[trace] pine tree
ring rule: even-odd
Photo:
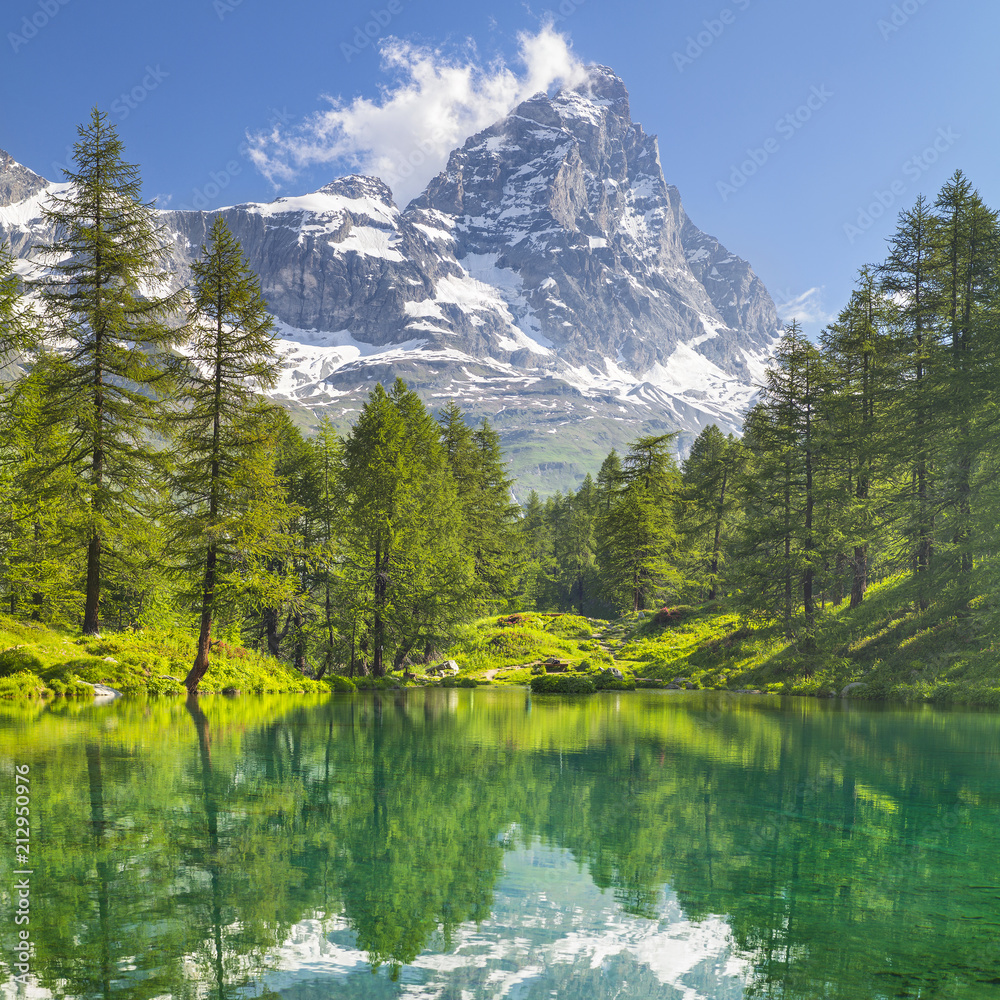
[[[105,554],[121,555],[121,540],[139,536],[151,499],[148,488],[159,460],[149,441],[161,418],[157,398],[167,371],[161,351],[178,338],[169,324],[179,309],[180,296],[155,294],[168,277],[163,237],[155,222],[152,206],[140,202],[141,185],[137,167],[122,160],[122,144],[105,113],[94,109],[74,148],[75,169],[64,173],[71,186],[64,194],[52,195],[43,211],[55,234],[53,242],[38,249],[37,262],[48,267],[34,284],[44,303],[47,335],[70,344],[65,360],[46,389],[46,419],[77,428],[68,450],[49,466],[49,472],[68,466],[76,470],[90,513],[87,543],[87,572],[83,632],[97,634]]]
[[[559,600],[561,609],[572,610],[574,606],[582,616],[598,601],[595,528],[597,505],[597,487],[589,474],[576,493],[567,494],[557,512],[554,534],[554,559],[559,578]]]
[[[186,555],[185,566],[198,609],[200,623],[196,657],[184,683],[190,693],[194,694],[209,665],[213,624],[221,607],[231,607],[250,574],[260,574],[260,561],[274,548],[276,534],[288,515],[273,461],[273,426],[255,391],[274,387],[279,370],[271,319],[261,296],[259,282],[247,264],[239,245],[220,216],[216,219],[200,258],[192,264],[193,288],[187,353],[190,365],[181,379],[180,404],[172,418],[177,461],[171,475],[173,535]],[[267,591],[268,573],[264,572],[259,588]]]
[[[442,442],[458,493],[459,504],[466,527],[466,545],[474,557],[479,596],[484,612],[491,606],[505,606],[514,593],[519,573],[519,540],[516,528],[519,510],[511,498],[512,481],[506,473],[498,435],[486,420],[475,431],[468,426],[459,407],[451,400],[439,416]]]
[[[679,592],[681,581],[675,562],[677,537],[674,512],[679,484],[679,474],[670,449],[676,434],[640,438],[633,442],[615,481],[611,480],[611,455],[602,467],[607,485],[599,503],[598,532],[599,563],[603,582],[615,604],[638,612],[649,602]]]
[[[2,438],[0,456],[5,501],[0,518],[2,580],[11,614],[29,606],[31,619],[69,627],[76,622],[85,581],[78,561],[73,558],[86,536],[87,519],[72,468],[58,466],[58,459],[70,447],[70,430],[45,418],[42,404],[52,368],[61,365],[61,358],[43,351],[35,359],[28,373],[13,383],[2,399]],[[39,476],[39,470],[49,470],[45,476]]]
[[[323,415],[316,434],[308,443],[312,451],[312,465],[316,479],[316,496],[311,513],[313,524],[313,541],[310,556],[313,567],[313,583],[317,600],[321,607],[322,637],[320,645],[322,663],[316,672],[317,679],[328,672],[338,656],[344,660],[343,631],[340,626],[339,615],[335,613],[335,600],[340,578],[340,567],[343,557],[336,528],[339,506],[339,496],[337,488],[337,471],[341,463],[342,444],[328,416]]]
[[[818,413],[824,382],[821,356],[793,321],[779,345],[772,368],[767,372],[761,402],[750,411],[744,425],[744,439],[754,458],[742,475],[741,489],[746,516],[740,560],[741,602],[748,617],[777,618],[789,636],[795,635],[798,608],[803,607],[806,643],[811,643],[816,621],[818,589],[817,570],[823,563],[816,513],[823,493],[820,481],[823,440]]]
[[[738,508],[735,480],[744,459],[742,446],[733,435],[726,436],[713,424],[705,428],[694,441],[689,455],[682,465],[682,529],[687,554],[700,564],[694,568],[694,576],[710,601],[715,599],[718,593],[728,540],[735,524]]]
[[[351,614],[361,636],[360,649],[371,657],[371,670],[377,677],[385,674],[388,662],[398,666],[422,642],[426,653],[469,611],[473,587],[473,558],[463,545],[466,534],[455,485],[440,439],[440,430],[416,395],[398,379],[390,394],[379,384],[372,392],[343,447],[339,489],[342,500],[342,532],[345,556],[345,581],[350,581]]]
[[[37,348],[40,337],[37,317],[25,301],[22,282],[15,270],[16,259],[11,252],[9,243],[3,241],[0,245],[0,372],[5,374],[20,359]],[[6,385],[17,379],[15,373],[12,378],[4,378],[2,384]]]
[[[520,550],[523,554],[519,602],[522,610],[541,608],[544,604],[547,578],[553,567],[553,543],[550,525],[546,517],[546,509],[536,491],[532,489],[525,503],[523,515],[518,524]]]
[[[934,233],[938,259],[933,280],[942,342],[947,354],[942,360],[943,399],[946,404],[947,436],[939,449],[943,460],[941,505],[950,524],[947,541],[954,553],[953,562],[964,606],[970,600],[974,550],[971,527],[973,519],[973,483],[976,463],[986,441],[977,440],[977,416],[995,375],[989,363],[994,358],[995,294],[997,279],[997,257],[1000,246],[997,213],[989,210],[959,170],[941,190],[935,205],[938,211]]]
[[[910,489],[902,498],[907,533],[910,537],[913,570],[918,586],[918,601],[922,610],[929,605],[931,571],[935,544],[934,473],[933,451],[942,411],[937,374],[940,352],[935,326],[933,283],[937,262],[934,238],[934,218],[925,198],[920,196],[912,210],[901,212],[896,233],[890,243],[889,257],[878,269],[883,291],[899,303],[894,315],[903,387],[899,401],[901,437],[896,448],[906,453],[911,477]]]
[[[839,480],[841,495],[836,502],[831,541],[839,560],[850,565],[850,607],[861,605],[869,583],[871,545],[875,539],[883,538],[887,527],[885,512],[890,506],[890,493],[895,487],[895,470],[899,462],[892,444],[901,430],[895,425],[896,413],[894,403],[899,386],[894,342],[887,325],[893,310],[878,289],[875,273],[867,268],[861,271],[857,289],[852,293],[850,303],[822,336],[830,388],[826,395],[827,424],[830,432],[828,455]]]

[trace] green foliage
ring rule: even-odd
[[[137,167],[122,160],[123,146],[106,114],[94,109],[88,123],[81,126],[74,150],[75,170],[65,171],[68,187],[48,200],[42,212],[54,235],[52,242],[36,250],[41,275],[32,284],[43,302],[46,338],[71,345],[69,350],[47,364],[41,404],[42,423],[68,429],[68,448],[37,454],[28,479],[40,490],[53,490],[67,471],[72,472],[74,505],[87,512],[82,544],[86,547],[86,593],[83,613],[85,633],[98,632],[101,594],[106,582],[119,575],[120,568],[135,569],[135,552],[149,553],[149,522],[163,457],[149,443],[163,423],[158,394],[165,385],[170,364],[164,351],[179,338],[173,324],[181,302],[180,293],[161,296],[149,292],[169,280],[165,235],[157,226],[152,206],[140,202],[141,184]]]
[[[679,474],[669,449],[675,435],[663,435],[658,437],[642,438],[632,443],[621,470],[608,484],[597,526],[598,556],[606,590],[619,609],[636,611],[679,590],[682,582],[675,560],[677,535],[674,512],[679,484]]]
[[[38,698],[43,697],[46,693],[46,688],[35,673],[29,670],[19,670],[15,672],[0,675],[0,699],[15,699]]]
[[[354,680],[339,674],[326,674],[323,678],[321,683],[329,687],[332,691],[341,692],[352,692],[358,689]]]
[[[358,691],[379,690],[393,690],[401,688],[405,686],[405,682],[399,677],[391,674],[387,674],[379,677],[373,676],[363,676],[355,678],[355,686]]]
[[[598,691],[632,691],[636,689],[636,682],[634,678],[628,677],[616,678],[608,672],[603,672],[596,675],[593,679],[593,683]]]
[[[593,626],[589,620],[579,615],[562,614],[551,618],[545,625],[545,631],[561,637],[576,639],[587,639],[592,637],[594,633]]]
[[[530,684],[532,692],[538,694],[587,694],[594,693],[597,689],[595,682],[588,677],[575,675],[555,674],[542,674],[532,678]]]

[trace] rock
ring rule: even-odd
[[[848,697],[854,690],[867,688],[867,684],[863,682],[853,682],[848,684],[841,690],[840,695],[842,697]]]
[[[693,683],[689,681],[685,681],[683,685],[685,689],[690,690],[697,690],[697,686]]]
[[[119,661],[109,656],[103,657],[103,662],[105,662],[118,665]]]
[[[675,683],[670,683],[666,685],[666,690],[681,690],[681,686]]]
[[[452,660],[448,660],[427,669],[428,676],[443,676],[447,674],[453,675],[458,674],[460,669],[456,661]]]
[[[599,672],[602,674],[611,676],[618,680],[624,679],[622,672],[615,667],[611,667],[609,668],[604,668]]]
[[[95,702],[101,702],[112,701],[118,698],[122,697],[122,692],[103,684],[94,684],[80,680],[79,683],[83,684],[93,689]]]

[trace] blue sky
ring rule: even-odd
[[[377,153],[353,146],[392,142],[391,130],[452,115],[449,101],[461,105],[458,123],[481,116],[540,78],[556,56],[611,65],[630,88],[633,118],[659,137],[664,173],[679,188],[691,219],[753,264],[778,303],[790,303],[812,333],[847,301],[858,267],[881,258],[898,213],[922,192],[933,197],[953,170],[962,168],[992,207],[1000,207],[1000,131],[997,127],[1000,65],[995,53],[1000,17],[996,0],[661,0],[548,0],[477,5],[455,0],[302,0],[281,4],[252,0],[7,0],[0,18],[4,39],[0,146],[35,171],[57,181],[80,123],[96,103],[118,123],[128,158],[141,165],[146,194],[163,205],[209,207],[311,190],[360,164],[379,162]],[[419,185],[435,171],[434,143],[403,187]],[[442,149],[451,142],[447,128],[435,138]]]

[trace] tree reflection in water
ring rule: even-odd
[[[583,879],[607,893],[619,913],[656,925],[678,904],[688,921],[726,920],[733,956],[745,959],[742,995],[786,998],[999,995],[1000,965],[995,951],[1000,739],[993,715],[852,709],[818,703],[633,695],[574,700],[528,699],[520,691],[428,692],[323,700],[213,698],[94,707],[6,708],[0,733],[4,755],[33,766],[33,968],[43,987],[63,997],[234,997],[267,995],[265,972],[296,926],[310,919],[350,928],[353,943],[392,984],[424,953],[450,952],[466,929],[528,905],[505,881],[505,853],[539,844],[570,854],[583,872],[564,874],[566,899],[583,898]],[[534,925],[515,932],[548,957],[538,975],[562,996],[604,995],[599,984],[572,986],[540,943],[544,932]],[[531,911],[553,941],[575,920],[570,903]],[[699,989],[713,996],[704,968]]]

